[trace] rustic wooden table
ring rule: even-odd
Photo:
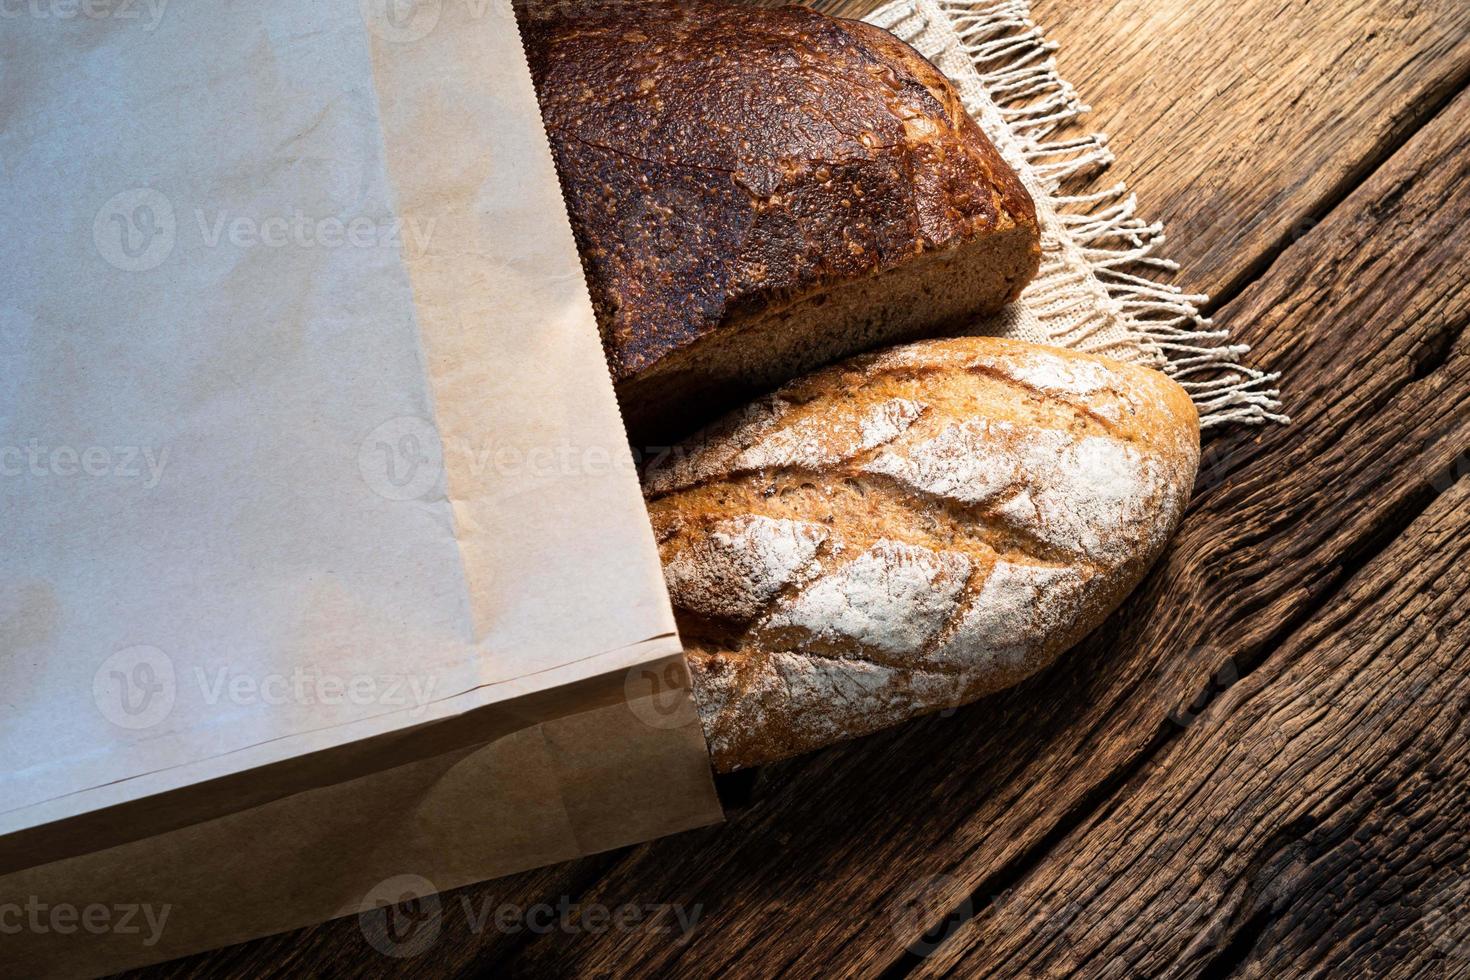
[[[1138,591],[1103,629],[1041,678],[966,709],[727,782],[729,824],[448,893],[438,942],[412,960],[383,957],[348,919],[168,964],[153,975],[439,975],[489,972],[531,976],[744,975],[1217,976],[1470,976],[1470,408],[1470,3],[1460,0],[1035,0],[1035,17],[1061,45],[1061,69],[1096,109],[1088,125],[1108,132],[1120,162],[1102,180],[1128,179],[1147,214],[1166,220],[1183,287],[1212,292],[1215,321],[1254,348],[1251,364],[1283,373],[1288,427],[1227,431],[1207,440],[1197,496],[1173,547]],[[826,9],[859,16],[876,4],[837,0]]]

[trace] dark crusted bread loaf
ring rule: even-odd
[[[1039,670],[1100,623],[1136,585],[1176,527],[1192,489],[1199,455],[1197,415],[1187,393],[1162,374],[1100,358],[1012,341],[967,337],[908,345],[860,357],[795,382],[707,432],[648,470],[645,491],[713,760],[720,772],[755,765],[893,725],[919,713],[955,706],[1010,685]]]
[[[738,393],[768,388],[821,363],[884,343],[951,330],[1012,300],[1035,273],[1039,259],[1038,230],[1032,200],[936,69],[907,45],[878,28],[796,7],[769,9],[698,2],[535,3],[522,10],[527,51],[629,432],[646,438]]]

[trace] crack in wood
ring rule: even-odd
[[[1052,850],[1142,772],[1147,765],[1173,736],[1167,725],[1161,725],[1154,737],[1125,765],[1111,773],[1090,792],[1065,812],[1051,830],[1015,859],[988,877],[961,903],[950,909],[941,920],[947,931],[938,942],[947,941],[961,926],[980,915],[998,899],[1008,893]],[[932,952],[918,953],[908,948],[879,975],[885,980],[901,980],[915,970]]]
[[[1016,859],[986,879],[964,902],[949,911],[941,921],[952,924],[945,940],[985,907],[994,896],[1003,894],[1017,884],[1053,850],[1128,785],[1189,726],[1173,723],[1163,726],[1137,755],[1102,781],[1059,819],[1055,827]],[[1384,524],[1355,551],[1347,555],[1326,590],[1318,594],[1248,652],[1231,658],[1237,669],[1229,686],[1249,676],[1294,634],[1332,604],[1355,577],[1404,533],[1440,495],[1427,486],[1385,516]],[[1229,967],[1225,972],[1207,972],[1201,976],[1226,977],[1242,962],[1270,921],[1270,908],[1257,912],[1216,959]],[[919,955],[907,950],[881,973],[884,980],[899,980],[907,976],[931,954]],[[1194,701],[1196,715],[1203,712],[1223,691],[1212,677]],[[1302,817],[1296,825],[1310,831],[1318,821]],[[1294,830],[1282,833],[1283,846],[1296,836]],[[1250,944],[1238,949],[1237,944],[1248,940]],[[972,911],[967,915],[961,911],[968,906]]]
[[[1298,216],[1290,227],[1237,274],[1213,292],[1209,301],[1200,308],[1204,316],[1212,317],[1246,291],[1252,284],[1266,276],[1277,260],[1302,237],[1335,210],[1403,147],[1422,129],[1450,107],[1458,97],[1470,87],[1470,62],[1460,72],[1438,89],[1428,93],[1407,111],[1405,120],[1387,134],[1381,142],[1329,187]],[[1406,182],[1398,192],[1402,193],[1410,185]]]

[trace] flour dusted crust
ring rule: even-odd
[[[1162,550],[1187,504],[1199,458],[1197,415],[1187,395],[1164,375],[1097,357],[994,338],[960,338],[912,344],[864,356],[799,380],[711,428],[651,467],[644,488],[695,682],[696,695],[716,768],[725,771],[768,762],[980,697],[1016,682],[1044,667],[1102,621],[1134,586]]]

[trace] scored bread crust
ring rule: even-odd
[[[527,53],[615,382],[631,427],[647,418],[665,422],[685,395],[705,406],[713,393],[775,383],[857,350],[954,327],[1013,299],[1034,274],[1041,254],[1034,205],[1018,178],[981,131],[943,75],[909,46],[879,28],[797,7],[771,9],[696,0],[570,3],[543,1],[522,6]],[[850,287],[927,259],[933,268],[872,291]],[[824,304],[818,319],[796,309],[804,303]],[[896,290],[910,299],[889,309]]]
[[[1199,457],[1198,418],[1188,395],[1163,374],[1098,357],[995,338],[960,338],[917,343],[855,358],[791,384],[710,428],[649,468],[643,483],[715,768],[724,772],[769,762],[969,701],[1017,682],[1046,666],[1100,623],[1136,585],[1175,529],[1191,492]]]

